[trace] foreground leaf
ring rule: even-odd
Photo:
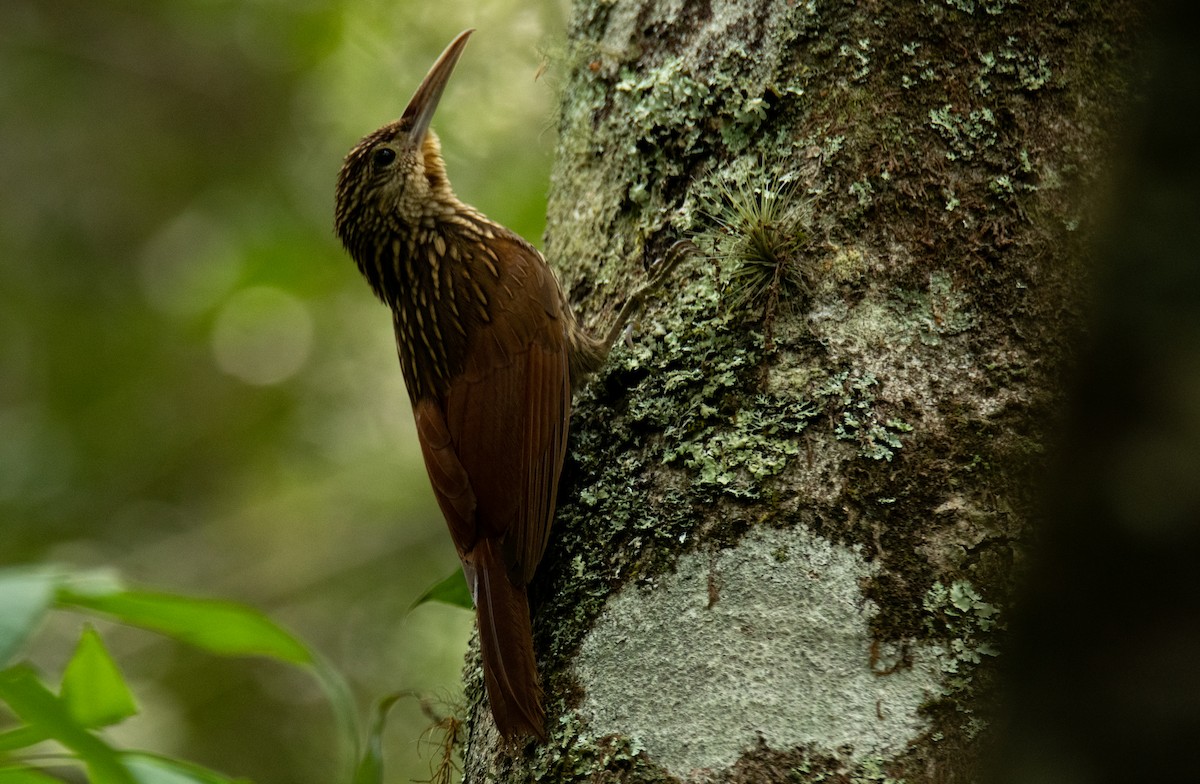
[[[50,776],[30,768],[20,767],[5,767],[0,769],[0,784],[62,784],[61,780]]]
[[[121,756],[124,763],[134,776],[138,784],[238,784],[247,781],[243,779],[232,779],[200,766],[173,759],[145,753],[128,753]]]
[[[50,608],[58,578],[55,573],[47,569],[9,568],[0,571],[0,667],[8,662],[24,644]]]
[[[382,737],[388,713],[392,706],[405,694],[395,694],[381,699],[375,706],[364,752],[353,777],[352,784],[383,784],[383,758]]]
[[[313,660],[310,651],[299,641],[257,610],[234,602],[193,598],[170,594],[128,590],[118,586],[99,590],[78,590],[70,585],[64,585],[58,592],[57,600],[62,605],[104,614],[124,623],[152,630],[220,655],[237,656],[264,656],[295,664],[311,665]]]
[[[462,570],[457,568],[452,574],[432,586],[416,599],[410,607],[409,611],[427,602],[435,601],[466,609],[473,609],[473,603]]]
[[[72,716],[82,725],[88,727],[101,727],[118,723],[138,712],[138,707],[117,665],[106,649],[100,637],[92,627],[87,626],[63,675],[61,696]]]
[[[20,726],[0,733],[0,759],[4,759],[2,752],[6,752],[29,747],[45,741],[48,737],[45,733],[28,726]]]
[[[18,717],[33,728],[43,732],[75,753],[87,767],[91,784],[136,784],[134,779],[121,763],[115,751],[102,740],[80,725],[71,714],[65,703],[44,686],[30,668],[22,665],[0,672],[0,697]]]

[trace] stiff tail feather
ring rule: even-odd
[[[494,719],[502,736],[511,739],[521,736],[533,736],[545,741],[543,694],[539,681],[533,648],[529,605],[525,586],[514,586],[506,572],[498,541],[485,537],[479,541],[464,563],[464,570],[475,603],[486,690]]]

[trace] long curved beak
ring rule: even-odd
[[[456,36],[439,56],[415,92],[401,117],[402,124],[409,120],[407,134],[409,142],[418,147],[423,141],[444,90],[470,36],[475,29],[467,29]]]

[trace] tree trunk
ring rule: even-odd
[[[550,742],[512,748],[497,743],[477,674],[467,680],[472,713],[465,764],[467,781],[967,781],[987,733],[989,697],[1033,510],[1031,476],[1037,471],[1083,283],[1084,192],[1098,185],[1118,99],[1124,92],[1133,4],[998,0],[692,3],[577,0],[569,37],[558,156],[549,205],[548,257],[597,328],[674,241],[691,238],[702,251],[681,266],[631,336],[577,400],[555,531],[534,587],[536,643],[547,694]]]

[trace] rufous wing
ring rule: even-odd
[[[548,267],[533,248],[516,239],[509,242],[495,242],[490,246],[499,250],[501,278],[488,287],[490,321],[477,327],[470,342],[462,375],[452,384],[445,401],[445,419],[458,456],[469,478],[477,501],[476,528],[479,536],[498,537],[510,576],[518,586],[529,583],[544,552],[556,503],[558,482],[566,450],[567,424],[570,413],[570,387],[568,353],[558,285]]]

